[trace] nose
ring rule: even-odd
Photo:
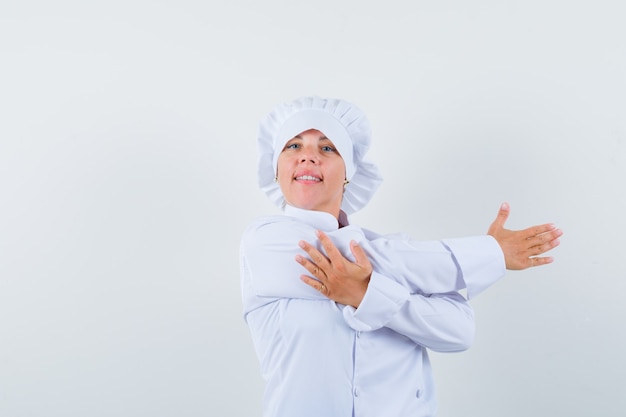
[[[318,154],[317,156],[313,151],[308,150],[303,152],[300,156],[300,162],[302,163],[309,162],[315,164],[319,162]]]
[[[300,160],[301,163],[309,162],[315,164],[317,164],[318,160],[316,158],[312,157],[302,157]]]

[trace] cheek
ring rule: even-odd
[[[340,167],[333,171],[332,179],[333,177],[333,187],[336,188],[342,188],[343,190],[343,186],[345,179],[345,170],[342,168],[344,167]]]
[[[282,173],[286,172],[287,170],[286,164],[287,166],[287,164],[284,157],[280,156],[278,157],[277,163],[276,172],[278,176]]]
[[[285,191],[282,187],[289,183],[291,179],[291,175],[293,171],[293,167],[290,167],[289,161],[285,158],[278,158],[277,164],[277,168],[276,177],[278,181],[280,188],[283,189],[283,194]]]
[[[340,179],[341,183],[342,183],[345,181],[346,177],[346,173],[345,164],[341,163],[335,168],[335,173],[336,177]]]

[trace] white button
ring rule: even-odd
[[[358,397],[360,392],[358,388],[359,387],[355,387],[354,390],[354,396],[357,397]]]

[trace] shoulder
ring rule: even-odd
[[[312,233],[314,234],[314,229],[305,223],[293,217],[282,215],[274,215],[260,217],[250,222],[244,231],[242,238],[242,244],[249,245],[275,243],[288,240],[293,243],[293,239],[300,239],[309,238]]]
[[[391,240],[411,240],[411,238],[408,234],[400,232],[398,233],[390,233],[384,234],[378,233],[369,229],[361,228],[367,240],[371,241],[380,239]]]
[[[266,226],[275,224],[288,223],[296,221],[296,219],[287,216],[281,215],[269,215],[259,217],[251,221],[247,226],[244,232],[244,235],[258,229]]]
[[[283,215],[272,215],[270,216],[264,216],[256,218],[248,224],[243,234],[244,237],[254,234],[261,230],[277,230],[292,227],[300,223],[296,218]]]

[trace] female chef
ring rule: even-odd
[[[382,179],[376,166],[364,158],[370,144],[370,127],[364,114],[354,105],[343,100],[306,97],[279,105],[261,121],[258,135],[260,188],[284,211],[281,215],[266,216],[253,221],[243,235],[240,254],[244,316],[250,330],[265,383],[264,417],[431,417],[436,413],[433,379],[427,351],[452,352],[468,349],[474,338],[474,319],[471,307],[459,291],[465,289],[469,300],[503,277],[505,269],[523,269],[552,262],[552,258],[541,255],[558,245],[562,232],[550,223],[518,231],[503,229],[510,208],[504,203],[486,235],[427,242],[417,241],[405,235],[384,236],[350,223],[348,216],[368,203]]]

